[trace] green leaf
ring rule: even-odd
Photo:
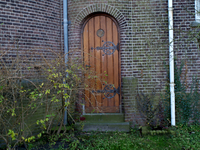
[[[46,90],[45,94],[50,94],[50,89],[49,89],[47,90]]]

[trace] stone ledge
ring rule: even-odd
[[[85,123],[115,123],[124,122],[124,114],[120,113],[107,113],[103,114],[97,113],[92,113],[90,114],[83,114],[85,115],[81,116],[85,118],[84,122],[85,120]]]
[[[191,22],[190,26],[193,27],[200,27],[200,22],[193,21],[195,22]]]
[[[122,132],[129,132],[130,130],[130,123],[128,122],[121,122],[119,123],[77,123],[76,122],[75,127],[77,130],[81,130],[85,132],[98,131],[106,132],[110,131],[113,132],[117,131]]]

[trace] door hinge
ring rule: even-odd
[[[116,89],[113,84],[107,84],[104,88],[103,90],[99,90],[95,91],[93,89],[92,93],[104,93],[104,96],[109,99],[115,97],[116,94],[120,94],[120,86]],[[104,97],[103,99],[105,99]]]
[[[92,67],[89,65],[85,65],[87,71],[88,69],[88,68]]]
[[[91,47],[91,50],[95,50],[93,49],[99,50],[103,50],[104,53],[103,56],[106,55],[112,55],[115,51],[115,50],[119,51],[119,42],[116,46],[113,42],[109,41],[105,41],[107,42],[101,41],[103,42],[104,42],[104,43],[102,47],[97,47],[95,48]]]

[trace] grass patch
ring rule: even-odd
[[[72,133],[67,133],[60,136],[46,136],[42,138],[38,141],[34,143],[28,143],[27,146],[28,149],[54,149],[61,150],[65,149],[76,150],[127,150],[147,150],[145,149],[152,150],[159,149],[168,150],[172,150],[170,149],[177,150],[200,149],[200,125],[192,125],[188,126],[184,125],[179,126],[174,128],[175,134],[148,135],[141,137],[138,129],[131,129],[131,133],[115,132],[110,132],[106,133],[98,132],[92,132],[88,133],[84,132],[77,132],[69,131]]]
[[[92,133],[88,136],[85,136],[89,139],[86,139],[83,135],[82,139],[85,139],[84,142],[80,142],[80,143],[77,147],[77,149],[90,149],[90,150],[94,149],[99,149],[120,150],[124,150],[131,149],[129,150],[136,149],[134,150],[149,149],[154,149],[152,150],[159,149],[174,149],[172,150],[181,149],[200,149],[200,126],[198,125],[193,125],[189,126],[180,126],[174,129],[175,130],[175,134],[152,135],[146,135],[142,137],[141,138],[138,130],[136,130],[132,129],[131,133]],[[81,135],[80,138],[81,140]]]

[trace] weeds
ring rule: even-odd
[[[128,133],[119,132],[105,133],[99,132],[83,133],[85,132],[79,133],[75,133],[71,134],[71,136],[68,135],[67,142],[64,137],[62,142],[68,143],[69,149],[82,149],[87,150],[85,149],[92,150],[98,149],[117,150],[127,150],[152,149],[198,149],[200,148],[199,139],[200,134],[199,133],[200,128],[196,125],[187,126],[185,125],[181,125],[174,128],[175,134],[161,135],[147,135],[143,137],[139,137],[139,133],[138,129],[132,129],[132,132]],[[53,149],[59,149],[55,147]]]
[[[175,96],[176,116],[176,122],[179,124],[189,124],[194,123],[199,124],[200,113],[199,109],[200,107],[199,102],[200,98],[199,89],[199,83],[198,79],[194,76],[193,75],[192,81],[190,85],[188,84],[189,82],[187,78],[187,72],[188,74],[187,67],[187,62],[185,61],[186,62],[182,62],[179,68],[178,67],[175,61]],[[169,88],[168,86],[166,93],[167,94],[169,94]],[[170,105],[168,105],[168,110],[170,110]],[[167,96],[166,99],[167,101]],[[184,67],[184,71],[183,69]]]
[[[199,102],[200,98],[199,89],[199,82],[196,77],[193,77],[191,85],[189,85],[189,81],[187,79],[187,64],[186,62],[182,62],[179,68],[178,67],[175,62],[175,90],[176,122],[179,124],[199,124],[200,113],[199,109],[200,107]],[[143,119],[145,123],[145,125],[149,126],[153,129],[160,127],[169,126],[170,124],[170,98],[169,83],[166,87],[166,91],[163,95],[160,91],[160,96],[158,97],[156,93],[154,87],[151,94],[147,94],[140,92],[138,92],[136,96],[137,108]],[[182,69],[185,67],[185,70]],[[168,76],[169,78],[169,73]]]
[[[138,92],[136,97],[137,107],[138,110],[141,115],[141,116],[144,121],[146,126],[150,126],[153,129],[157,129],[161,128],[165,126],[168,126],[168,123],[165,118],[164,113],[164,108],[162,100],[162,98],[157,96],[156,91],[155,93],[155,88],[154,88],[151,94],[147,94],[141,93]]]

